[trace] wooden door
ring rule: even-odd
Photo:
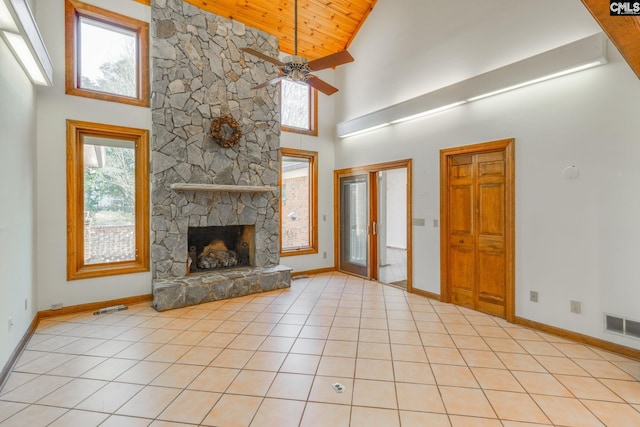
[[[443,282],[442,299],[465,307],[513,320],[513,188],[512,139],[506,147],[505,141],[442,151],[441,174],[443,178],[442,199],[442,276]]]

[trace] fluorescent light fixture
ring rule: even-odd
[[[468,101],[459,101],[440,107],[429,110],[409,116],[394,120],[390,124],[396,124],[405,122],[431,115],[451,109],[463,104]]]
[[[384,123],[356,131],[346,134],[340,137],[343,138],[351,137],[353,136],[360,135],[374,131],[390,125],[390,123]]]
[[[535,79],[511,86],[491,92],[470,98],[467,101],[471,102],[492,96],[512,90],[513,90],[530,85],[562,76],[581,71],[597,66],[602,65],[602,63],[598,61],[595,61],[590,63],[571,68],[567,70],[555,73]]]
[[[26,0],[0,0],[0,32],[28,75],[34,84],[52,86],[53,66],[28,4]]]
[[[4,1],[0,0],[0,28],[16,33],[20,32],[19,30],[13,18],[13,17]]]
[[[340,139],[377,129],[381,125],[396,124],[423,117],[453,108],[463,104],[533,84],[607,63],[606,52],[607,40],[602,32],[482,74],[374,112],[337,124],[337,134]]]
[[[17,56],[20,61],[35,84],[46,86],[48,84],[30,51],[23,37],[18,34],[3,31],[4,36],[8,42],[11,48]]]

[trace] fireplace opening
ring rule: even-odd
[[[254,265],[255,235],[255,227],[251,225],[233,225],[229,226],[188,227],[188,252],[187,274],[237,267]]]

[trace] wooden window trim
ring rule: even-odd
[[[318,152],[281,147],[280,188],[282,188],[282,158],[286,156],[302,158],[309,160],[310,177],[309,181],[310,205],[310,212],[309,216],[310,222],[310,231],[309,235],[310,239],[309,245],[305,247],[287,249],[283,249],[282,244],[282,217],[283,213],[282,204],[282,197],[280,197],[280,214],[281,218],[280,225],[280,257],[301,255],[318,254]]]
[[[293,127],[286,126],[281,124],[281,131],[301,134],[313,136],[318,136],[318,125],[317,127],[318,119],[318,97],[317,90],[307,85],[309,92],[309,119],[310,121],[308,129]],[[283,106],[282,99],[282,90],[280,90],[280,105]]]
[[[131,105],[145,107],[150,107],[149,58],[149,27],[148,23],[91,5],[74,0],[65,0],[65,88],[66,94]],[[104,22],[110,25],[117,26],[136,33],[138,51],[137,52],[137,74],[136,78],[138,93],[136,97],[130,97],[91,90],[78,87],[78,83],[80,79],[77,60],[78,50],[77,36],[79,19],[82,16]]]
[[[150,244],[149,227],[149,130],[71,120],[67,120],[67,269],[67,280],[73,280],[150,271],[149,248]],[[84,261],[84,171],[83,136],[133,141],[135,146],[135,221],[136,225],[135,234],[136,255],[135,260],[127,261],[86,265]]]

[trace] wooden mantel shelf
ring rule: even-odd
[[[214,192],[224,192],[247,193],[254,193],[269,192],[277,190],[277,187],[271,186],[257,186],[235,185],[205,184],[181,183],[175,183],[170,185],[170,188],[175,191],[191,191]]]

